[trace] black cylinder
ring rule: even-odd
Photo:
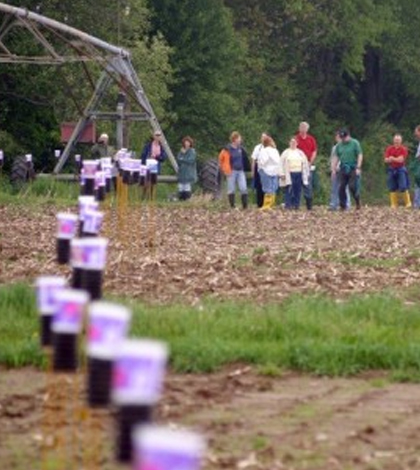
[[[99,359],[88,357],[87,391],[88,403],[90,407],[106,407],[110,402],[112,382],[112,372],[113,362],[110,360]]]
[[[41,346],[44,347],[51,346],[53,342],[52,337],[53,337],[51,329],[53,315],[41,315],[40,318],[40,336]]]
[[[85,178],[85,181],[83,194],[86,195],[94,196],[95,194],[95,179],[93,178]]]
[[[97,190],[96,191],[96,200],[101,202],[105,200],[105,186],[99,186]]]
[[[152,185],[156,185],[157,183],[157,177],[158,177],[157,173],[152,173],[151,176],[151,183]]]
[[[57,260],[58,264],[66,264],[69,262],[70,258],[70,239],[67,239],[57,238]]]
[[[117,454],[116,457],[119,462],[123,463],[127,463],[131,461],[133,448],[132,443],[132,431],[136,426],[148,424],[152,422],[153,408],[149,405],[127,405],[125,406],[120,406],[117,411],[117,441],[116,450]]]
[[[53,345],[54,349],[53,360],[53,370],[59,372],[73,372],[77,370],[78,360],[77,335],[68,333],[53,333]]]
[[[106,178],[106,184],[105,189],[106,193],[110,193],[112,188],[112,178]]]
[[[81,235],[80,234],[81,238],[89,238],[96,237],[99,235],[97,234],[86,232],[83,231]]]
[[[123,183],[128,185],[130,181],[130,172],[128,170],[124,170],[123,172],[123,176],[122,177]]]
[[[83,228],[84,222],[83,220],[79,220],[78,233],[78,234],[80,237],[83,233]]]
[[[85,268],[82,272],[81,281],[81,288],[87,291],[90,295],[91,300],[98,300],[102,298],[102,289],[103,275],[102,271],[98,270],[85,270]]]
[[[82,277],[83,269],[79,268],[73,268],[72,273],[71,283],[71,287],[75,289],[81,289],[82,287]]]

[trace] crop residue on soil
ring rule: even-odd
[[[247,211],[211,210],[201,207],[177,207],[153,208],[148,205],[129,209],[124,219],[113,211],[107,212],[104,235],[111,240],[106,275],[105,289],[110,292],[138,297],[148,301],[169,302],[179,300],[193,301],[204,296],[223,298],[246,298],[270,300],[281,300],[291,293],[316,293],[323,292],[339,297],[353,293],[370,292],[396,286],[407,287],[420,281],[420,220],[416,211],[392,210],[385,208],[364,208],[361,212],[331,213],[322,208],[317,208],[312,212],[286,213],[279,210],[268,213],[262,213],[254,209]],[[24,280],[32,280],[39,274],[68,273],[68,269],[58,267],[55,262],[55,209],[49,208],[41,213],[14,207],[0,207],[1,228],[0,233],[0,284]]]

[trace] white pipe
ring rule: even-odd
[[[23,8],[14,7],[0,2],[0,12],[2,12],[13,15],[17,17],[26,18],[60,31],[64,33],[76,36],[86,42],[90,43],[95,46],[117,55],[125,57],[129,57],[130,53],[126,50],[113,45],[106,42],[72,27],[33,12]]]

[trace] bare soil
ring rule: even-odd
[[[280,300],[292,293],[327,293],[335,297],[343,297],[349,294],[412,286],[418,283],[420,278],[420,218],[417,211],[395,210],[384,208],[364,208],[361,212],[331,213],[322,208],[317,208],[312,212],[291,213],[277,210],[264,214],[254,208],[245,212],[191,206],[185,208],[171,207],[144,206],[117,211],[113,208],[105,208],[106,216],[103,234],[111,240],[105,280],[105,291],[128,295],[152,302],[195,302],[202,297],[225,298],[239,298],[266,301]],[[33,280],[36,275],[59,273],[70,275],[69,267],[61,268],[55,264],[55,208],[46,207],[44,211],[0,206],[0,284],[22,280]]]
[[[195,302],[203,297],[252,299],[257,302],[281,300],[292,293],[326,293],[338,298],[352,294],[416,285],[420,276],[420,219],[417,212],[382,208],[364,208],[361,212],[331,213],[319,208],[312,213],[301,213],[211,210],[193,205],[187,208],[142,206],[125,211],[107,207],[104,235],[110,238],[110,251],[105,280],[105,292],[133,296],[149,302]],[[157,421],[176,426],[187,426],[204,433],[210,446],[203,467],[208,470],[225,469],[397,470],[420,469],[420,386],[389,383],[385,377],[375,374],[355,379],[332,379],[286,374],[280,377],[263,377],[250,368],[239,366],[211,375],[170,375],[162,402],[156,414]],[[54,376],[30,369],[20,371],[0,370],[0,468],[7,470],[64,469],[53,461],[67,461],[66,469],[119,469],[112,463],[113,417],[109,412],[92,412],[85,407],[83,377]],[[55,262],[55,208],[47,207],[42,211],[29,208],[0,207],[0,285],[23,280],[32,282],[38,274],[70,274],[69,267],[58,267]]]
[[[376,469],[403,470],[420,468],[420,419],[420,386],[389,383],[385,378],[375,374],[357,379],[334,379],[307,377],[289,374],[279,377],[263,377],[250,368],[238,366],[213,375],[169,375],[163,400],[156,412],[156,421],[175,427],[186,426],[204,434],[209,445],[203,468],[207,470],[226,469],[254,469],[269,470],[278,469],[371,470]],[[87,410],[84,404],[83,376],[53,376],[30,369],[16,371],[0,371],[0,454],[1,468],[6,470],[64,468],[53,464],[58,461],[66,462],[66,469],[97,469],[121,470],[126,467],[113,464],[114,418],[110,412]]]

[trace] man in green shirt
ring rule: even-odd
[[[339,181],[339,197],[341,210],[345,210],[347,201],[346,190],[348,186],[356,204],[356,209],[360,209],[360,182],[361,170],[363,159],[363,153],[359,141],[351,137],[350,132],[346,129],[339,130],[339,136],[341,140],[337,145],[333,156],[332,169],[333,174],[337,174]]]

